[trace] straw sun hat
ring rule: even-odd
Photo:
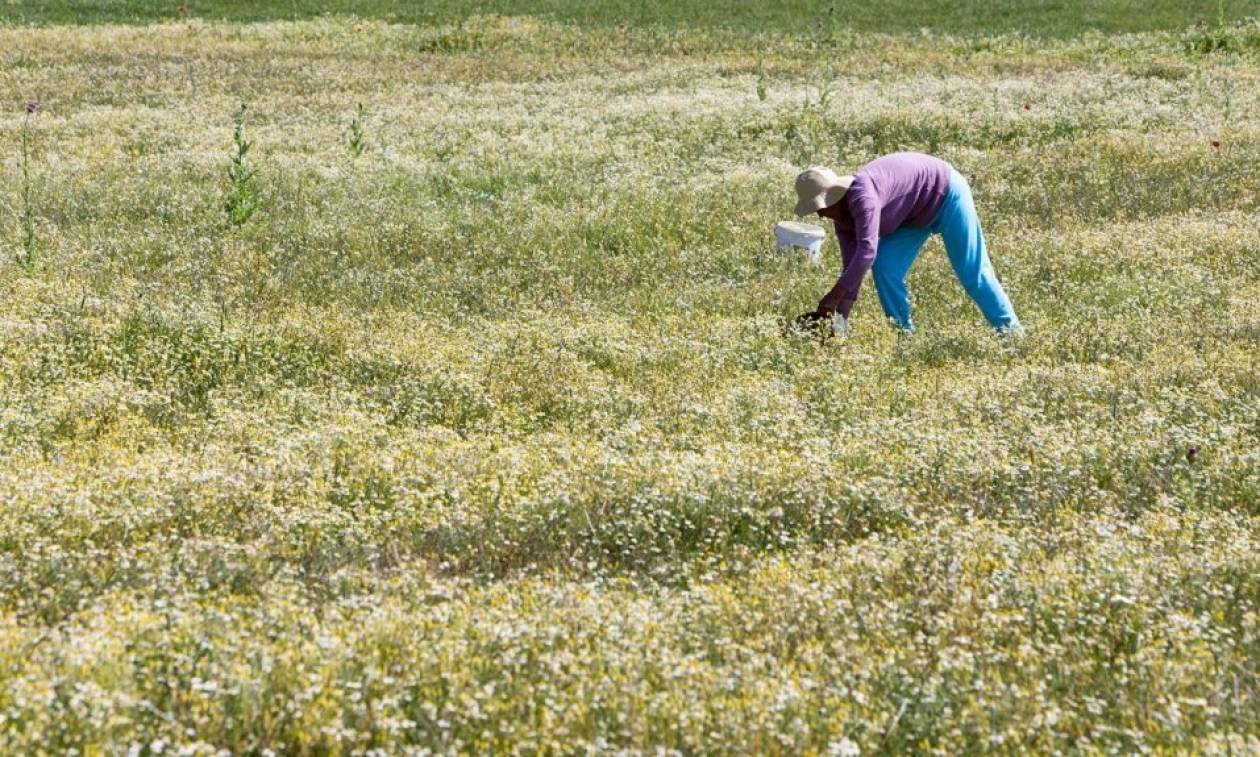
[[[795,207],[795,213],[799,216],[809,215],[834,204],[842,199],[854,180],[852,175],[841,176],[826,167],[812,166],[798,174],[795,181],[795,190],[798,196],[798,202]]]

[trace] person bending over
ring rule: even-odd
[[[815,213],[833,221],[843,260],[843,271],[834,286],[820,301],[815,311],[797,318],[801,325],[814,325],[837,314],[847,319],[865,275],[870,270],[884,312],[901,330],[914,330],[905,279],[907,273],[930,234],[940,234],[956,277],[992,327],[1003,333],[1023,334],[1023,329],[991,265],[969,185],[964,177],[947,162],[922,153],[902,152],[879,157],[850,176],[840,176],[827,168],[816,165],[801,172],[795,180],[798,217]]]

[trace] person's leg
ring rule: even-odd
[[[910,305],[905,280],[908,271],[931,232],[928,228],[902,228],[880,239],[875,260],[871,272],[880,302],[885,314],[901,328],[908,331],[913,330]]]
[[[987,253],[982,231],[969,185],[961,174],[954,170],[948,192],[935,223],[936,229],[941,235],[953,270],[966,291],[979,308],[990,325],[999,330],[1020,331],[1021,327],[1012,305],[998,280]]]

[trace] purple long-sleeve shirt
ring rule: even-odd
[[[881,157],[867,164],[856,173],[852,184],[841,201],[820,211],[819,215],[833,220],[842,255],[843,270],[836,284],[820,303],[819,312],[837,311],[847,318],[856,299],[863,279],[875,261],[880,237],[890,234],[903,226],[919,228],[929,225],[939,210],[948,190],[952,168],[946,161],[921,153],[903,152]]]

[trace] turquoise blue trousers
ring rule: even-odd
[[[880,302],[886,315],[897,325],[906,330],[913,330],[910,305],[905,280],[906,274],[931,234],[940,234],[953,270],[965,290],[978,307],[991,326],[997,329],[1019,331],[1021,327],[1010,301],[998,280],[988,257],[980,224],[969,185],[962,175],[953,170],[946,196],[938,213],[928,226],[920,228],[901,228],[880,239],[872,274]]]

